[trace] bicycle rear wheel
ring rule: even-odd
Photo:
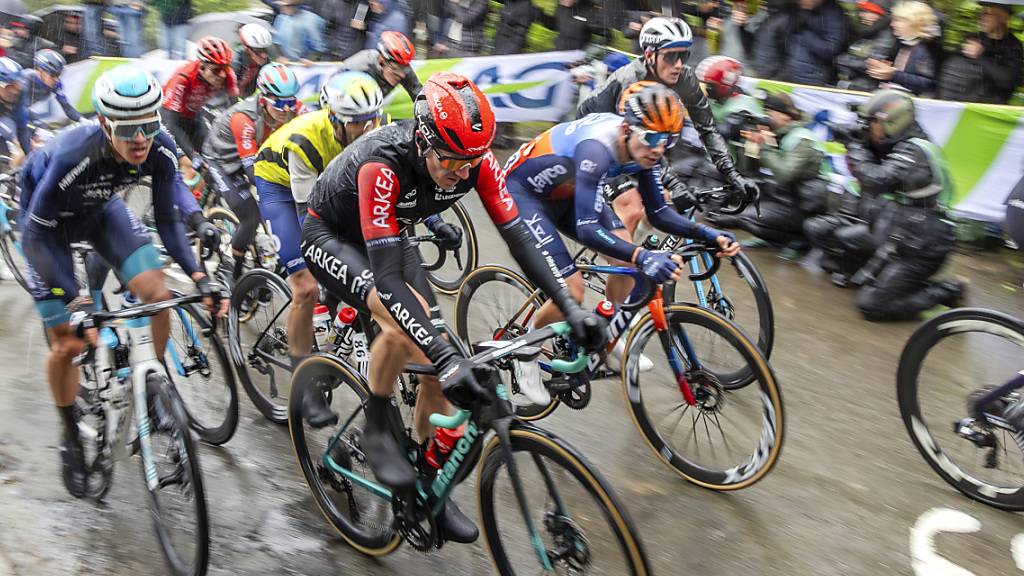
[[[628,407],[641,433],[654,453],[678,475],[700,486],[715,490],[734,490],[748,487],[761,479],[773,468],[781,451],[784,433],[783,405],[780,390],[770,367],[757,347],[735,326],[711,311],[697,306],[674,304],[663,309],[668,324],[664,333],[657,332],[650,313],[644,314],[628,334],[622,379]],[[721,365],[747,365],[752,375],[751,386],[728,390],[716,376]],[[637,362],[641,354],[651,359],[655,367],[651,372],[640,373]],[[670,364],[670,355],[676,359],[685,381],[678,380]],[[697,401],[692,405],[686,401],[682,386],[687,386]]]
[[[274,273],[261,269],[254,269],[240,277],[232,293],[228,319],[229,347],[233,364],[246,393],[260,412],[270,421],[283,425],[287,423],[287,410],[291,376],[291,367],[288,352],[287,317],[291,302],[291,292],[286,282]]]
[[[533,316],[545,300],[527,279],[511,269],[498,265],[486,265],[475,270],[467,277],[457,295],[455,324],[456,334],[475,354],[478,350],[474,348],[479,342],[495,340],[511,340],[526,333],[529,324]],[[545,417],[557,408],[559,401],[555,395],[547,406],[534,404],[519,392],[519,385],[515,378],[511,360],[503,360],[494,364],[510,392],[517,416],[525,420],[537,420]]]
[[[337,465],[372,482],[374,477],[366,461],[360,444],[365,421],[363,403],[370,392],[365,383],[352,368],[336,357],[325,354],[316,354],[299,365],[293,380],[293,394],[289,407],[289,429],[293,447],[306,481],[323,516],[347,543],[362,553],[373,556],[389,555],[401,542],[401,538],[393,529],[393,514],[390,500],[338,472],[325,462],[327,454]],[[328,400],[341,419],[342,430],[337,426],[314,429],[305,422],[302,411],[302,397],[307,387],[316,386],[330,390]]]
[[[152,373],[147,377],[147,396],[149,400],[149,435],[151,447],[149,454],[142,450],[140,461],[141,469],[149,497],[149,507],[157,537],[166,561],[172,573],[178,576],[201,576],[206,573],[209,553],[209,523],[198,455],[189,430],[187,414],[171,383],[162,374]],[[150,486],[150,477],[156,485]]]
[[[237,428],[239,413],[237,388],[231,366],[222,342],[211,330],[211,322],[197,306],[189,305],[173,309],[170,314],[170,337],[165,360],[179,394],[182,398],[192,427],[203,441],[213,445],[220,445],[230,440]]]
[[[1012,380],[1021,368],[1024,357],[1024,322],[1002,313],[980,309],[965,308],[951,310],[933,318],[919,327],[909,339],[901,355],[897,375],[897,396],[901,416],[914,445],[940,478],[970,498],[1003,510],[1024,512],[1024,437],[1002,418],[1002,409],[1021,400],[1022,390],[1011,390],[983,410],[984,419],[976,419],[969,407],[974,396]]]
[[[443,212],[442,216],[446,222],[460,228],[464,234],[462,244],[458,250],[458,260],[450,250],[446,256],[445,264],[437,270],[428,272],[428,279],[438,292],[449,295],[454,295],[458,290],[464,279],[477,267],[479,258],[479,250],[474,225],[464,205],[460,202],[456,202],[447,211]],[[438,261],[441,248],[431,243],[421,243],[418,247],[422,261],[427,264],[432,264]],[[414,234],[422,234],[427,232],[425,224],[416,225]]]
[[[645,575],[650,573],[648,562],[634,525],[609,485],[593,467],[568,444],[551,434],[526,424],[513,424],[510,435],[513,463],[530,507],[527,512],[538,540],[531,537],[510,477],[508,456],[494,436],[483,449],[483,460],[477,485],[478,503],[486,543],[498,573],[504,575],[548,573],[543,570],[550,567],[556,573],[599,575]]]
[[[25,291],[29,291],[28,283],[25,275],[26,267],[26,263],[17,241],[15,233],[12,230],[0,235],[0,253],[6,266],[11,273],[15,280]]]

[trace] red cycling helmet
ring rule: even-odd
[[[399,32],[391,31],[382,32],[377,48],[378,52],[387,60],[394,62],[402,66],[409,65],[415,56],[415,47],[405,35]]]
[[[431,148],[449,153],[457,157],[472,158],[484,154],[490,147],[494,139],[496,127],[493,110],[487,98],[474,83],[464,76],[449,72],[440,72],[430,77],[415,101],[414,113],[418,123],[418,133]]]
[[[200,39],[197,45],[196,53],[199,60],[211,64],[223,66],[230,65],[232,60],[233,54],[232,50],[225,41],[219,38],[211,36],[207,36]]]
[[[737,85],[744,70],[742,63],[733,58],[725,56],[713,56],[703,59],[696,68],[695,73],[699,81],[704,83],[709,94],[713,99],[724,100],[738,93]]]

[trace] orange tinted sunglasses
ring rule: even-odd
[[[474,168],[480,164],[484,157],[483,155],[472,158],[458,158],[442,156],[435,148],[433,151],[439,162],[442,168],[454,172],[458,172],[466,169],[470,169]]]

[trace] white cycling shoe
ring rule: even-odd
[[[551,401],[551,397],[549,392],[542,381],[541,371],[538,360],[536,358],[532,360],[513,360],[513,367],[520,394],[526,397],[531,403],[542,406],[548,405]]]
[[[611,351],[607,355],[605,363],[609,370],[617,373],[621,372],[622,358],[625,352],[625,337],[620,337]],[[645,355],[641,354],[638,360],[637,365],[640,372],[646,372],[652,370],[654,366],[653,362]]]

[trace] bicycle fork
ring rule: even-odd
[[[687,404],[692,406],[697,402],[690,385],[681,359],[672,341],[672,335],[669,333],[667,319],[665,315],[661,287],[655,289],[655,297],[647,304],[657,333],[667,357],[678,387]],[[681,340],[689,358],[696,357],[688,341],[684,336]]]

